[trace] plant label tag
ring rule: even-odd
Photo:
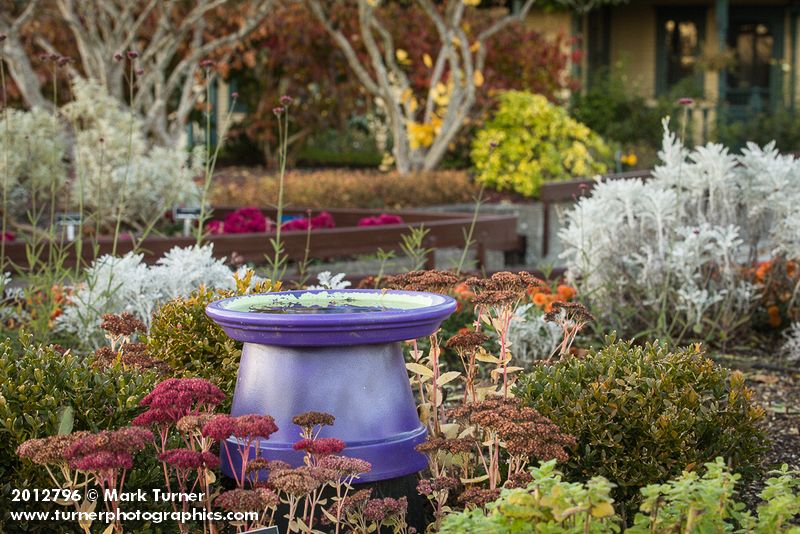
[[[279,531],[278,526],[274,525],[273,526],[265,527],[254,530],[245,531],[244,534],[280,534]]]
[[[61,213],[56,213],[55,220],[56,224],[65,228],[66,237],[68,241],[74,241],[76,236],[76,227],[80,225],[82,220],[82,215],[78,212],[65,212]]]
[[[194,220],[199,219],[201,215],[202,209],[201,207],[174,207],[173,212],[173,216],[175,220]]]

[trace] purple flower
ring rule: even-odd
[[[215,63],[214,60],[209,59],[205,59],[200,62],[200,66],[205,69],[212,69]]]
[[[0,43],[1,43],[7,39],[7,35],[5,34],[0,34]]]
[[[287,95],[284,95],[280,97],[280,102],[282,106],[286,107],[290,106],[293,102],[293,98]]]
[[[123,57],[123,54],[119,52],[118,52],[114,54],[113,59],[118,62],[122,61]]]
[[[235,91],[233,93],[232,91],[231,95],[230,95],[232,99],[237,99],[239,97],[239,93]]]
[[[683,106],[689,106],[693,104],[694,100],[688,97],[684,97],[679,99],[678,103]]]
[[[127,53],[127,57],[132,60],[137,58],[139,55],[137,51],[133,50],[128,50]]]
[[[278,106],[273,108],[273,112],[276,116],[280,116],[284,111],[285,110],[284,107]]]

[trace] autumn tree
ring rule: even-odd
[[[201,61],[210,58],[226,59],[235,46],[263,22],[273,7],[274,0],[34,0],[23,3],[12,0],[0,0],[0,34],[7,36],[2,56],[19,97],[29,106],[51,107],[54,103],[43,91],[46,77],[36,59],[41,55],[57,58],[72,58],[63,64],[69,76],[83,76],[97,81],[114,97],[130,106],[141,117],[147,134],[164,144],[173,143],[183,136],[188,118],[204,94],[196,85]],[[130,61],[113,61],[126,54],[136,66],[132,70]]]

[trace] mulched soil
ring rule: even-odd
[[[769,369],[759,368],[756,359],[737,358],[735,362],[724,362],[728,365],[743,370],[747,379],[747,383],[753,390],[757,399],[765,409],[767,430],[771,443],[762,465],[765,472],[780,468],[783,463],[788,464],[790,469],[800,470],[800,369],[788,367],[781,369],[779,364]],[[759,503],[758,495],[763,488],[763,480],[759,479],[742,485],[739,499],[744,502],[752,509]]]

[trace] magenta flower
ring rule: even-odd
[[[334,228],[336,225],[333,216],[328,212],[323,212],[316,216],[309,218],[301,218],[293,219],[285,223],[281,226],[282,230],[289,231],[307,231],[310,227],[311,229],[328,228]]]
[[[223,221],[216,220],[212,220],[207,222],[205,228],[206,228],[206,232],[212,235],[219,235],[224,233],[225,226]]]
[[[280,102],[282,106],[286,107],[290,106],[293,102],[293,98],[292,97],[287,95],[284,95],[280,97]]]
[[[0,241],[8,242],[12,242],[15,241],[15,235],[13,232],[7,231],[3,233],[0,233]]]
[[[261,233],[266,232],[271,225],[261,211],[256,207],[243,207],[231,213],[226,216],[223,224],[224,232],[228,234],[255,233]]]
[[[679,99],[678,103],[683,106],[689,106],[693,104],[694,100],[688,97],[684,97]]]
[[[403,224],[404,222],[401,216],[383,213],[377,216],[372,216],[361,218],[358,222],[357,226],[375,226],[395,224]]]

